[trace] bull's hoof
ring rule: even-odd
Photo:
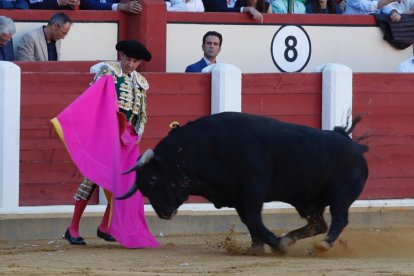
[[[251,255],[256,256],[264,255],[265,254],[265,250],[264,246],[251,246],[253,247],[249,247],[246,252],[247,255]]]
[[[318,252],[325,252],[330,249],[333,245],[334,244],[328,243],[330,242],[323,240],[325,241],[322,241],[315,243],[314,248],[315,251]]]
[[[272,247],[275,252],[280,252],[278,253],[286,254],[290,245],[292,245],[295,241],[292,239],[288,237],[282,237],[280,240],[279,244],[275,247]]]

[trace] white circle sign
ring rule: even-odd
[[[309,36],[301,26],[291,25],[284,25],[276,32],[272,40],[271,49],[272,58],[275,65],[281,72],[301,72],[310,60],[311,52],[311,44]]]

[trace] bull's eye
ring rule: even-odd
[[[156,175],[152,175],[149,181],[149,185],[153,187],[154,187],[157,181],[158,177]]]

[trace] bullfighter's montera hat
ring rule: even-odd
[[[116,45],[116,49],[117,51],[121,51],[127,56],[131,58],[134,58],[139,60],[150,61],[152,57],[151,53],[149,52],[143,44],[135,40],[125,40],[118,42]]]

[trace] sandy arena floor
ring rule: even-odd
[[[0,241],[0,275],[305,275],[353,275],[414,275],[414,230],[388,230],[386,231],[374,230],[360,231],[346,229],[332,250],[318,255],[312,251],[314,241],[320,240],[322,236],[300,241],[290,248],[289,252],[282,256],[273,254],[270,249],[266,248],[266,254],[261,256],[251,256],[244,253],[249,244],[248,234],[236,234],[231,231],[225,234],[205,235],[169,236],[157,237],[163,247],[157,249],[125,249],[117,244],[107,243],[99,239],[87,239],[88,246],[71,246],[64,240],[41,240],[12,242]]]

